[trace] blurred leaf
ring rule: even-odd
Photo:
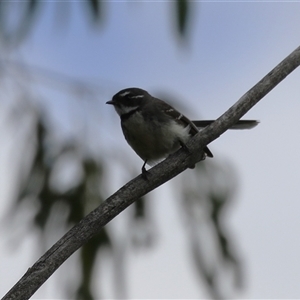
[[[177,0],[176,3],[177,21],[177,25],[178,31],[181,36],[185,36],[186,35],[187,25],[189,14],[190,5],[189,1],[185,0]]]
[[[81,252],[81,259],[82,279],[79,287],[76,294],[76,299],[81,300],[90,300],[94,299],[93,294],[91,290],[91,284],[93,279],[92,277],[94,268],[96,264],[96,259],[100,249],[104,246],[112,247],[108,236],[106,230],[102,230],[100,234],[90,240],[87,244],[82,247]],[[97,282],[99,279],[97,277]]]
[[[27,1],[21,1],[22,5],[26,5],[23,10],[22,16],[17,19],[19,19],[18,23],[14,25],[13,29],[10,23],[9,25],[8,19],[10,12],[9,5],[13,4],[8,1],[0,1],[0,32],[2,33],[2,37],[7,44],[15,44],[21,41],[26,37],[34,23],[35,18],[37,14],[39,8],[43,5],[45,1],[41,0],[29,0]],[[191,3],[187,0],[176,0],[175,4],[176,6],[175,12],[176,20],[176,24],[177,30],[180,36],[185,38],[187,31],[187,27],[190,16],[190,10]],[[85,0],[87,1],[82,1],[86,6],[91,14],[93,21],[99,22],[103,17],[103,1],[99,0]],[[71,3],[65,2],[69,5]]]
[[[141,198],[135,202],[134,203],[134,217],[137,218],[144,217],[145,215],[145,198],[143,198],[145,197]]]
[[[100,163],[91,158],[81,157],[77,155],[76,144],[72,145],[67,140],[65,145],[59,145],[60,150],[54,155],[50,153],[49,145],[51,140],[52,130],[43,114],[38,114],[38,118],[35,129],[36,137],[36,146],[35,153],[28,177],[24,179],[25,182],[20,190],[17,202],[19,204],[28,199],[33,199],[37,203],[34,221],[35,226],[40,229],[43,233],[46,233],[46,225],[55,228],[57,225],[53,220],[61,219],[60,223],[67,227],[79,222],[87,213],[93,209],[103,201],[101,186],[103,182],[102,174],[103,170]],[[85,246],[80,249],[81,257],[80,261],[82,278],[77,291],[77,299],[93,299],[93,293],[90,288],[97,254],[104,246],[112,247],[108,233],[104,228],[100,234],[87,243]],[[82,165],[83,175],[76,185],[68,189],[59,190],[51,181],[55,166],[68,158],[71,154]],[[57,210],[57,204],[60,204]]]
[[[101,15],[101,0],[90,0],[90,7],[93,17],[94,20],[97,21],[100,19]]]
[[[33,23],[34,18],[37,12],[37,10],[41,2],[38,0],[30,0],[26,1],[22,1],[22,5],[24,6],[23,12],[14,28],[8,25],[9,24],[8,20],[9,16],[9,7],[15,4],[8,1],[0,1],[0,30],[2,34],[3,39],[8,43],[16,43],[22,40],[26,35],[29,31]],[[19,4],[19,9],[21,6],[19,2]]]
[[[14,1],[0,1],[0,31],[2,35],[2,39],[8,44],[17,44],[23,40],[27,35],[30,31],[34,23],[38,10],[41,6],[45,4],[43,0],[28,0],[26,1],[22,1],[18,4],[18,8],[20,11],[22,7],[23,8],[20,16],[17,16],[18,22],[11,23],[9,19],[12,12],[15,13],[13,5],[15,5]],[[88,8],[91,13],[93,21],[99,21],[102,16],[101,12],[102,12],[101,0],[88,0],[86,1],[82,1]],[[69,5],[72,3],[68,3]]]
[[[187,173],[184,178],[184,184],[182,189],[182,193],[184,201],[183,207],[183,211],[186,215],[188,235],[191,248],[192,257],[200,280],[205,281],[210,295],[213,299],[218,299],[226,296],[222,285],[228,279],[224,277],[234,278],[237,288],[241,287],[242,274],[241,264],[232,241],[231,235],[226,231],[226,227],[224,223],[224,216],[225,210],[232,197],[234,186],[233,174],[229,175],[232,172],[228,166],[222,166],[212,162],[205,162],[196,166],[196,172],[191,175]]]
[[[148,197],[144,196],[132,204],[134,212],[129,229],[132,245],[137,248],[150,248],[154,244],[155,234],[154,223],[149,215],[149,210]]]

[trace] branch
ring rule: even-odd
[[[235,123],[259,101],[290,73],[300,65],[300,46],[287,57],[252,88],[245,94],[237,102],[212,124],[204,129],[187,143],[188,148],[190,153],[182,149],[178,151],[150,170],[148,180],[144,180],[140,175],[125,185],[84,218],[70,230],[39,259],[4,297],[2,300],[10,300],[15,299],[22,300],[29,299],[36,291],[55,271],[64,262],[77,250],[96,234],[110,221],[135,201],[141,197],[187,169],[190,166],[201,160],[202,149],[209,143],[216,139]]]

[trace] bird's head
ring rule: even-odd
[[[117,113],[121,116],[130,112],[140,107],[145,103],[146,99],[150,96],[148,92],[142,89],[138,88],[127,88],[120,91],[116,94],[113,96],[112,100],[106,102],[106,104],[110,104],[113,105]]]

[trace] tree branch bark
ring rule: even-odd
[[[140,175],[125,185],[84,218],[70,230],[41,257],[25,274],[1,300],[10,300],[15,299],[22,300],[29,299],[37,290],[55,271],[65,261],[77,250],[96,234],[110,221],[135,201],[141,197],[172,178],[176,176],[195,163],[201,160],[202,149],[208,144],[216,139],[236,122],[280,82],[288,75],[300,65],[300,46],[287,57],[245,94],[230,108],[212,124],[204,129],[186,144],[191,153],[188,153],[183,148],[150,170],[148,180],[144,180]]]

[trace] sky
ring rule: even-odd
[[[103,104],[120,89],[132,86],[144,88],[154,95],[165,93],[176,98],[191,119],[202,118],[212,119],[219,116],[300,44],[300,2],[238,1],[214,1],[194,2],[189,34],[184,42],[179,39],[175,30],[175,22],[172,3],[166,1],[124,2],[114,1],[104,3],[105,16],[97,29],[89,22],[82,3],[74,2],[69,8],[69,13],[60,20],[57,13],[61,3],[46,2],[37,19],[33,31],[18,49],[11,54],[11,58],[22,60],[27,64],[39,67],[97,84],[101,92],[102,114],[118,141],[115,145],[125,146],[116,113]],[[232,162],[236,172],[237,184],[234,203],[230,209],[228,221],[244,262],[246,281],[244,290],[233,296],[240,299],[300,298],[300,237],[297,230],[300,226],[300,187],[299,183],[300,169],[299,115],[300,103],[300,71],[296,70],[281,83],[248,113],[245,118],[261,120],[259,126],[250,131],[236,132],[227,132],[209,146],[218,162]],[[171,198],[155,197],[156,190],[153,197],[153,212],[162,229],[156,248],[144,253],[131,253],[128,264],[129,271],[127,280],[129,297],[142,299],[203,298],[207,296],[197,285],[184,243],[184,231],[177,217],[176,206]],[[1,268],[0,273],[0,295],[4,294],[23,274],[38,257],[32,250],[37,240],[33,233],[14,252],[7,245],[7,236],[0,241]],[[35,295],[34,299],[55,299],[63,297],[62,292],[55,289],[55,285],[60,279],[56,273]],[[129,147],[123,147],[126,154],[139,171],[140,160]],[[9,204],[5,199],[9,199],[7,191],[2,192],[1,214],[4,215]],[[62,103],[54,97],[52,108],[60,112]],[[0,154],[1,162],[10,157],[6,146]],[[108,283],[103,288],[107,298],[114,296]],[[0,235],[5,237],[5,227],[0,222]],[[168,187],[161,187],[158,191],[163,194]],[[105,270],[98,270],[109,277]],[[118,188],[113,185],[111,193]],[[177,236],[169,233],[178,232]]]

